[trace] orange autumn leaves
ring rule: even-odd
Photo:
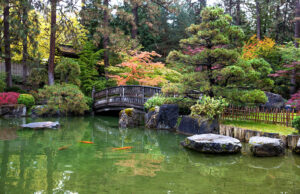
[[[157,71],[162,69],[166,67],[165,66],[164,64],[160,62],[153,62],[153,58],[156,57],[161,57],[161,55],[157,54],[157,53],[153,51],[151,52],[135,52],[133,55],[129,56],[129,59],[116,66],[121,68],[125,71],[116,75],[108,75],[108,76],[116,81],[118,85],[122,85],[135,84],[150,86],[157,86],[165,81],[164,77],[163,76],[156,73]]]
[[[243,49],[242,58],[247,60],[251,60],[251,59],[263,57],[268,55],[274,47],[275,46],[275,42],[273,39],[266,37],[262,40],[260,40],[255,36],[257,35],[253,35],[249,40],[244,46]]]

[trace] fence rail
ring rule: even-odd
[[[230,106],[225,109],[225,110],[222,115],[222,119],[224,120],[228,119],[233,120],[246,120],[251,121],[268,123],[285,125],[287,126],[291,126],[293,121],[294,117],[300,115],[299,113],[297,113],[293,110],[280,109],[276,108],[272,109],[263,108],[255,107],[240,107]]]

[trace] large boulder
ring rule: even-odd
[[[195,118],[188,116],[183,116],[178,128],[178,130],[180,133],[187,134],[204,134],[211,133],[218,134],[219,132],[220,127],[219,126],[219,121],[216,117],[216,119],[210,119],[203,117]]]
[[[297,144],[294,149],[294,152],[298,154],[300,154],[300,139],[299,139]]]
[[[122,128],[134,127],[141,126],[143,124],[144,120],[144,113],[141,112],[137,110],[132,108],[128,108],[121,111],[119,115],[119,127]]]
[[[285,151],[285,146],[281,139],[265,137],[255,136],[253,137],[251,137],[249,141],[250,147],[250,149],[254,156],[260,156],[264,157],[271,156],[279,156],[284,155]]]
[[[274,108],[284,108],[285,104],[285,100],[281,95],[269,92],[265,92],[266,96],[267,96],[268,100],[266,104],[262,105],[262,107],[265,107],[269,109]]]
[[[0,106],[0,117],[21,117],[26,116],[26,110],[27,110],[25,105],[21,104],[17,104],[13,105],[4,105]]]
[[[195,150],[199,152],[208,153],[221,154],[225,154],[236,153],[240,152],[242,147],[241,142],[237,139],[230,137],[221,135],[213,134],[203,134],[199,135],[194,135],[190,137],[188,137],[182,142],[181,143],[184,147]]]
[[[158,117],[157,123],[157,127],[158,129],[169,130],[175,129],[179,115],[179,109],[178,105],[174,104],[165,104],[160,107]]]
[[[39,129],[52,128],[50,129],[54,128],[58,128],[60,126],[59,122],[55,122],[48,121],[44,122],[37,122],[25,124],[21,125],[21,127],[26,128]]]

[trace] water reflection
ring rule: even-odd
[[[0,193],[100,193],[104,192],[113,193],[142,193],[151,191],[151,193],[165,193],[169,192],[184,193],[194,193],[198,191],[202,193],[253,193],[276,193],[281,192],[300,193],[300,176],[300,157],[289,152],[285,157],[271,158],[254,158],[247,150],[243,150],[243,154],[220,156],[201,154],[182,148],[179,144],[184,137],[167,131],[146,130],[141,128],[120,130],[116,118],[104,117],[97,117],[93,118],[64,118],[59,120],[63,126],[58,130],[22,130],[17,127],[22,121],[0,120]],[[130,150],[113,151],[111,148],[133,146]],[[78,141],[92,141],[96,144],[82,144]],[[41,120],[28,119],[24,122],[39,121]],[[58,149],[69,144],[66,149]],[[50,118],[46,120],[57,121]]]

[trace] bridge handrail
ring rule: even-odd
[[[96,92],[93,93],[92,96],[94,99],[107,98],[110,96],[115,95],[119,95],[125,97],[126,95],[131,96],[126,92],[130,91],[126,88],[130,88],[132,93],[132,88],[143,89],[142,93],[136,94],[134,95],[143,95],[143,97],[148,96],[152,96],[157,93],[160,93],[161,89],[162,88],[156,87],[147,86],[133,85],[124,85],[120,86],[110,87],[100,91]],[[145,92],[145,89],[150,89],[150,92]],[[122,90],[120,90],[120,89],[124,89]],[[118,92],[118,88],[119,90]],[[152,90],[154,91],[151,91]]]

